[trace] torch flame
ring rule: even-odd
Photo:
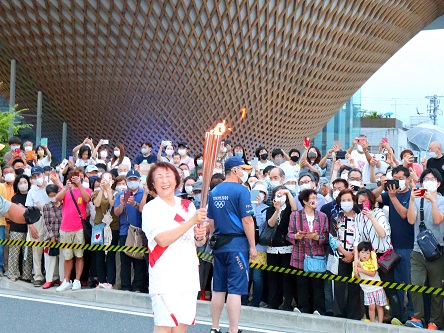
[[[226,120],[222,120],[224,121],[222,123],[218,123],[214,129],[212,130],[211,131],[212,134],[221,135],[225,134],[226,130],[232,130],[229,128],[227,129],[226,124]]]
[[[247,110],[246,107],[244,107],[240,109],[241,113],[241,115],[240,120],[244,119],[246,115]]]

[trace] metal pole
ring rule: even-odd
[[[35,145],[37,146],[40,145],[41,138],[42,124],[42,92],[40,91],[38,92],[37,111],[36,131],[36,141]]]
[[[15,106],[15,102],[16,74],[16,60],[11,60],[11,65],[10,84],[10,110],[14,110],[13,109]],[[12,126],[9,128],[10,136],[12,136],[14,135],[13,131],[13,127]]]
[[[62,157],[61,155],[62,160],[66,158],[67,157],[66,153],[67,147],[67,123],[65,122],[63,122],[62,135]]]

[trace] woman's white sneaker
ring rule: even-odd
[[[72,285],[72,290],[80,290],[81,288],[81,284],[79,280],[74,280],[73,284]]]
[[[61,285],[58,287],[56,289],[57,292],[62,292],[72,288],[72,283],[70,282],[68,282],[64,279]]]

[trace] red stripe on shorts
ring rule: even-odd
[[[179,326],[179,324],[176,318],[172,312],[170,315],[174,322],[176,326]]]

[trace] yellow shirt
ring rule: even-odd
[[[14,195],[13,183],[8,183],[4,182],[6,183],[1,184],[5,187],[6,195],[4,198],[9,201],[11,201],[11,200]]]
[[[6,186],[2,183],[0,183],[0,194],[3,198],[7,199],[7,191]],[[0,226],[6,226],[6,221],[4,216],[0,217]]]

